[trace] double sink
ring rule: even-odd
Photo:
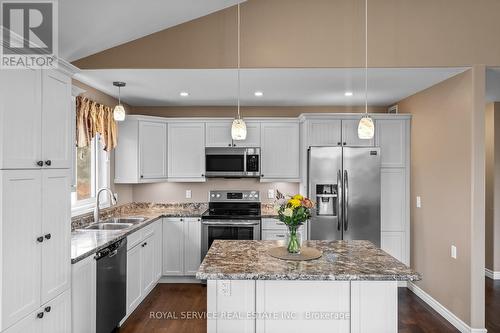
[[[124,218],[112,218],[96,223],[91,224],[79,230],[122,230],[127,229],[142,222],[147,219],[143,217],[126,217]]]

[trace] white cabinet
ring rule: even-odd
[[[390,232],[382,231],[381,236],[381,248],[395,258],[399,260],[404,263],[408,264],[406,259],[405,250],[405,232]]]
[[[71,324],[71,296],[68,290],[51,301],[45,304],[33,312],[8,329],[3,332],[7,333],[67,333],[72,331]]]
[[[161,245],[161,228],[162,220],[159,220],[128,236],[127,239],[127,277],[126,290],[127,316],[131,314],[135,309],[151,291],[157,283],[160,276],[158,273],[159,263],[161,260],[161,253],[157,251]]]
[[[72,304],[71,308],[72,316],[72,333],[95,333],[96,329],[96,261],[93,256],[90,256],[72,265]]]
[[[155,118],[147,120],[133,116],[128,116],[127,120],[118,124],[119,130],[118,144],[115,153],[115,183],[142,183],[166,181],[167,177],[167,123],[163,120],[159,120]]]
[[[205,128],[205,124],[200,122],[178,122],[173,123],[169,123],[168,130],[168,175],[169,179],[179,181],[205,181]]]
[[[308,125],[307,129],[308,135],[308,146],[338,146],[342,145],[342,141],[341,128],[342,128],[340,119],[333,120],[317,119],[308,121]]]
[[[277,218],[262,218],[262,240],[286,240],[288,233],[288,229],[286,225]],[[299,227],[298,232],[300,236],[301,241],[307,240],[307,223]]]
[[[342,142],[344,146],[374,146],[374,139],[360,139],[358,136],[358,129],[359,121],[360,117],[356,119],[342,119]]]
[[[27,69],[18,71],[2,71],[0,82],[0,169],[53,168],[69,168],[71,164],[71,150],[73,146],[71,140],[71,80],[69,76],[55,70],[46,71]]]
[[[405,227],[404,223],[405,219],[407,197],[406,180],[406,173],[404,168],[383,168],[381,171],[381,231],[404,231]]]
[[[236,147],[260,147],[261,145],[261,124],[260,122],[244,121],[246,122],[247,130],[247,136],[245,140],[237,141],[233,141],[233,146]]]
[[[144,179],[159,179],[167,177],[167,124],[162,122],[139,121],[139,144],[140,166],[140,177]]]
[[[300,181],[299,140],[299,124],[296,122],[263,122],[261,126],[261,181]]]
[[[205,147],[232,147],[233,143],[231,132],[232,121],[228,120],[223,120],[225,121],[209,122],[206,123],[206,136]]]
[[[405,167],[406,157],[407,135],[409,135],[409,126],[407,121],[400,119],[385,119],[381,120],[376,120],[376,127],[375,138],[376,146],[381,147],[381,164],[382,168],[395,167]]]
[[[163,275],[174,276],[195,275],[201,262],[201,222],[200,218],[165,218],[163,224]]]
[[[162,230],[163,226],[163,221],[159,221],[154,223],[154,235],[153,233],[154,241],[154,257],[153,270],[155,278],[155,281],[157,281],[161,278],[162,274],[162,257],[163,247],[162,249],[163,241],[163,234]]]

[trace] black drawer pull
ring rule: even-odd
[[[37,314],[37,318],[40,319],[42,319],[44,317],[44,313],[42,312],[41,312]]]
[[[46,166],[51,166],[51,160],[46,160],[45,163]]]
[[[43,166],[43,161],[37,161],[36,164],[41,167]]]
[[[39,241],[39,243],[43,242],[44,238],[45,237],[41,236],[36,239],[38,243]]]
[[[51,239],[51,234],[49,234],[51,233],[47,234],[43,237],[46,237],[44,238],[48,240]]]
[[[44,311],[48,313],[49,312],[51,311],[51,306],[46,306],[48,307],[45,307]]]

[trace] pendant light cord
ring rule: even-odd
[[[122,87],[118,86],[119,92],[119,103],[117,104],[121,105],[121,88]]]
[[[237,105],[238,119],[241,119],[240,108],[240,96],[241,92],[240,71],[240,65],[241,67],[240,58],[240,3],[238,3],[238,19],[237,23],[238,29],[238,34],[237,55],[237,62],[238,70],[237,74],[238,86],[238,96]]]
[[[368,112],[368,0],[365,0],[365,113],[367,116]]]

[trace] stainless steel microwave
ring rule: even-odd
[[[205,177],[212,177],[239,178],[242,177],[260,177],[260,148],[206,148],[205,161],[206,168]]]

